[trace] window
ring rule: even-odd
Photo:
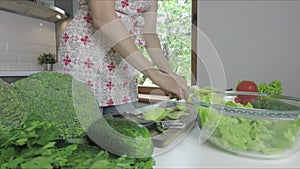
[[[175,72],[183,76],[187,79],[189,85],[195,84],[196,80],[194,77],[196,77],[196,61],[197,61],[195,53],[192,50],[192,37],[197,37],[193,35],[192,28],[192,24],[196,24],[196,14],[197,0],[160,0],[158,8],[158,17],[157,30],[165,56],[168,60],[170,65]],[[153,90],[160,89],[150,80],[145,78],[140,73],[138,79],[139,85],[140,100],[145,100],[149,99],[149,94],[150,92],[153,98],[153,95],[167,95],[163,92],[153,94]],[[146,97],[146,99],[142,98]]]

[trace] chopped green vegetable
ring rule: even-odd
[[[144,119],[148,121],[156,121],[154,122],[160,121],[166,118],[168,114],[172,111],[172,109],[168,109],[160,107],[158,107],[151,109],[147,110],[144,114]]]
[[[173,111],[169,113],[168,112],[167,116],[169,119],[174,120],[178,120],[181,116],[185,115],[189,115],[190,114],[185,111]]]
[[[176,108],[177,109],[181,111],[187,111],[188,109],[188,107],[184,104],[178,103],[177,102],[175,106]]]

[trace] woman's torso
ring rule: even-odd
[[[89,0],[79,0],[79,9],[76,15],[64,31],[61,37],[60,49],[58,53],[60,65],[59,66],[59,71],[73,75],[77,79],[87,84],[96,96],[100,106],[106,106],[124,104],[137,101],[137,87],[136,70],[119,56],[118,54],[111,50],[111,47],[107,45],[102,35],[98,33],[93,27],[93,21],[89,13],[88,4]],[[116,13],[122,21],[136,44],[142,46],[146,44],[140,32],[141,28],[144,23],[144,19],[141,14],[150,7],[152,3],[152,0],[115,0],[115,7]]]

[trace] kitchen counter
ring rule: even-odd
[[[31,74],[37,73],[41,71],[0,71],[0,77],[16,77],[29,76]]]
[[[40,72],[41,71],[0,71],[0,79],[8,83],[14,83],[16,81],[26,77],[32,74]]]
[[[198,126],[194,127],[186,138],[173,149],[161,155],[153,157],[157,164],[153,167],[158,169],[165,168],[300,168],[300,151],[287,158],[282,159],[270,160],[262,160],[242,157],[225,152],[212,145],[207,142],[202,144],[198,143],[198,138],[200,134],[200,130]]]

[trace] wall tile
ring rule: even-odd
[[[40,70],[43,68],[37,65],[37,57],[44,52],[49,52],[56,53],[55,25],[54,23],[41,20],[7,12],[0,10],[0,49],[0,70]]]
[[[30,70],[30,64],[26,63],[8,63],[8,70],[22,70],[23,71]]]
[[[1,52],[0,55],[0,62],[17,62],[15,63],[19,62],[19,57],[18,53],[14,52]]]
[[[5,50],[5,42],[1,41],[0,42],[0,52],[6,51]]]
[[[20,53],[19,58],[19,62],[24,62],[33,63],[37,63],[37,58],[39,55],[40,54],[26,53]]]
[[[0,62],[0,71],[4,71],[8,70],[8,64],[3,62]]]
[[[33,71],[40,70],[42,71],[43,70],[43,66],[41,65],[35,64],[31,63],[33,64],[29,64],[29,70],[35,70]]]

